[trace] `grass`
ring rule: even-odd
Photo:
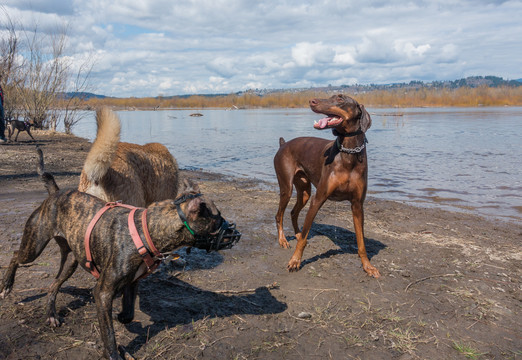
[[[344,340],[349,347],[353,347],[357,346],[361,347],[365,345],[367,342],[358,335],[348,335],[343,337]]]
[[[472,301],[469,307],[470,310],[466,316],[470,317],[476,320],[480,320],[484,318],[488,318],[495,319],[494,313],[489,310],[495,305],[494,301],[486,298],[481,294],[479,290],[475,289],[463,288],[459,288],[453,289],[448,287],[446,291],[450,294],[459,298],[462,300]]]
[[[481,355],[482,356],[486,353],[481,353],[477,350],[466,344],[455,342],[453,342],[453,348],[465,356],[470,359],[479,359]]]
[[[383,321],[396,322],[396,323],[400,322],[404,320],[401,316],[398,315],[396,311],[390,310],[392,311],[384,312],[380,312],[375,316],[381,319]]]
[[[253,344],[251,348],[251,354],[257,356],[261,355],[262,352],[272,352],[281,351],[285,352],[289,350],[294,348],[298,343],[296,340],[290,339],[283,337],[274,335],[267,339],[261,340],[261,342],[257,344]],[[286,350],[280,350],[284,348]]]
[[[419,336],[410,329],[406,329],[396,328],[396,329],[388,331],[388,335],[389,339],[392,343],[392,347],[403,353],[413,353],[416,349],[416,344]]]

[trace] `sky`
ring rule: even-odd
[[[26,28],[49,33],[64,25],[68,28],[67,55],[78,67],[88,59],[95,60],[90,78],[94,93],[118,97],[139,97],[193,94],[229,93],[253,89],[279,89],[360,84],[383,84],[400,82],[454,80],[470,76],[495,75],[509,80],[522,78],[522,1],[454,0],[340,0],[304,1],[206,0],[3,0],[0,10]]]

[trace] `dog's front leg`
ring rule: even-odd
[[[296,234],[297,242],[296,248],[293,255],[288,263],[287,268],[290,271],[296,271],[300,269],[301,261],[304,250],[307,244],[307,240],[308,234],[310,230],[314,219],[318,211],[327,199],[327,195],[320,192],[317,192],[312,198],[311,202],[310,207],[306,215],[305,219],[301,233]]]
[[[133,320],[135,312],[135,302],[138,290],[138,286],[139,280],[136,280],[130,284],[125,287],[123,291],[122,302],[122,311],[118,315],[118,321],[124,324],[130,323]]]
[[[114,294],[114,284],[107,280],[106,273],[102,273],[93,291],[97,310],[97,314],[100,328],[101,337],[104,344],[105,350],[110,359],[122,359],[118,352],[112,319],[112,305]]]
[[[32,135],[29,128],[28,127],[27,132],[34,142],[35,141],[36,141],[34,137]]]
[[[361,260],[364,270],[367,274],[376,278],[380,277],[380,273],[375,267],[370,264],[365,247],[364,238],[364,215],[363,206],[362,202],[357,201],[353,201],[351,205],[354,225],[358,250],[358,254]]]

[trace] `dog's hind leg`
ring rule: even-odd
[[[2,281],[0,292],[0,298],[4,299],[11,291],[14,283],[14,280],[18,266],[19,266],[18,257],[18,251],[15,251]]]
[[[59,237],[55,237],[55,239],[58,244],[60,248],[61,257],[60,266],[57,274],[55,278],[56,279],[59,277],[63,269],[68,257],[68,255],[71,251],[70,247],[68,246],[67,241],[63,238]]]
[[[118,321],[124,324],[130,323],[134,319],[135,303],[136,298],[138,291],[138,287],[139,281],[137,280],[130,284],[125,287],[123,291],[122,302],[122,311],[118,315]]]
[[[62,284],[76,271],[78,264],[78,260],[73,260],[65,269],[55,281],[51,285],[49,290],[47,308],[47,322],[50,326],[57,327],[61,325],[61,323],[57,315],[55,305],[56,296]]]
[[[11,141],[11,137],[14,132],[13,128],[12,130],[12,125],[9,123],[7,127],[8,129],[8,140]]]
[[[47,307],[47,322],[50,326],[57,327],[61,325],[61,322],[56,312],[55,302],[57,293],[64,282],[77,270],[78,263],[74,258],[65,268],[64,266],[71,251],[65,239],[57,236],[55,239],[60,247],[61,255],[61,261],[59,270],[55,280],[51,285],[49,289]]]
[[[28,221],[26,225],[19,249],[18,251],[15,251],[2,281],[0,289],[0,298],[5,298],[11,291],[14,283],[16,272],[20,264],[26,264],[34,261],[41,253],[53,236],[40,236],[37,229],[38,227],[32,224],[31,220],[37,218],[39,214],[34,213]]]
[[[296,189],[297,197],[296,203],[291,211],[291,215],[292,223],[294,230],[295,234],[301,233],[298,224],[298,219],[300,212],[309,200],[311,192],[311,184],[305,176],[297,174],[294,179],[294,184]]]
[[[284,212],[290,200],[292,194],[294,177],[295,173],[295,168],[286,165],[285,153],[280,150],[274,158],[274,166],[278,181],[280,193],[279,207],[275,218],[278,235],[278,239],[279,245],[283,248],[291,248],[284,234],[283,225]]]
[[[278,211],[275,218],[276,220],[276,224],[278,233],[278,237],[279,245],[283,248],[291,248],[284,234],[283,225],[283,219],[285,210],[290,200],[292,192],[292,185],[290,181],[290,184],[284,184],[284,185],[280,183],[280,198]]]

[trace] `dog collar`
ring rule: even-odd
[[[353,132],[350,132],[342,134],[337,130],[335,129],[332,130],[333,135],[339,137],[351,137],[365,133],[359,128],[359,129]]]
[[[339,151],[344,153],[351,154],[357,154],[363,151],[363,150],[366,146],[366,143],[369,143],[365,135],[364,138],[363,144],[354,148],[347,148],[342,145],[342,143],[341,136],[338,136],[336,140],[336,144]],[[349,134],[354,134],[358,132],[353,132],[355,133],[351,133]],[[361,134],[363,132],[359,130]],[[354,136],[356,135],[351,135]]]

